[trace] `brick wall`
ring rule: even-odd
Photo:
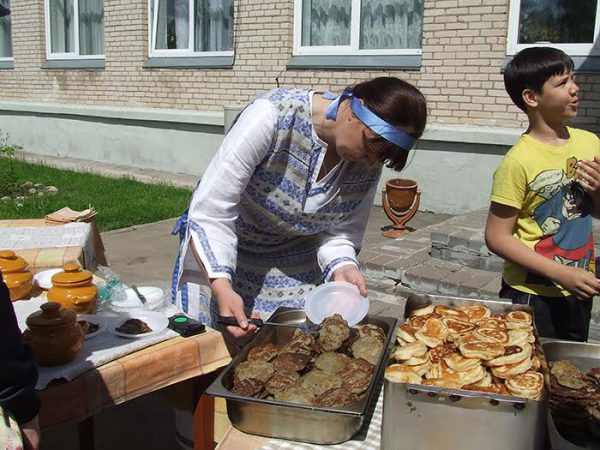
[[[281,85],[310,86],[335,90],[375,76],[390,74],[404,78],[420,87],[430,102],[430,123],[518,127],[524,125],[524,115],[512,104],[504,91],[500,69],[505,59],[509,0],[425,0],[422,67],[417,71],[351,70],[286,70],[285,66],[292,54],[293,0],[236,0],[235,29],[235,63],[233,69],[146,69],[142,67],[148,56],[148,5],[146,0],[105,0],[105,17],[106,66],[104,70],[62,70],[40,69],[45,57],[44,8],[42,0],[12,0],[14,70],[0,70],[0,100],[70,103],[93,105],[174,108],[221,111],[223,104],[245,101],[256,93],[275,86],[275,78],[279,77]],[[578,120],[579,125],[594,131],[600,131],[600,108],[594,106],[600,97],[600,74],[578,74],[578,81],[583,91]]]

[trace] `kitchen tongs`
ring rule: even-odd
[[[260,328],[265,325],[269,325],[281,327],[290,327],[299,329],[306,333],[314,334],[319,332],[319,325],[309,324],[305,322],[297,323],[284,323],[265,321],[261,319],[255,318],[248,318],[248,323],[256,326]],[[218,316],[217,322],[221,324],[226,325],[238,326],[238,322],[236,318],[232,316]]]

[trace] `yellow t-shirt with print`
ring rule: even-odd
[[[600,155],[600,141],[596,135],[586,131],[568,128],[570,139],[565,146],[553,146],[544,144],[524,134],[505,156],[494,174],[491,198],[493,202],[520,209],[512,235],[538,253],[565,265],[572,265],[594,272],[594,250],[592,232],[592,216],[593,206],[591,200],[575,182],[577,162],[581,160],[593,160],[594,156]],[[553,281],[530,272],[509,260],[505,260],[503,279],[509,285],[518,291],[544,296],[558,297],[571,294]]]

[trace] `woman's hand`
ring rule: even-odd
[[[579,184],[590,194],[597,193],[600,189],[600,156],[595,156],[592,161],[582,160],[578,162],[576,171]]]
[[[239,338],[244,337],[252,333],[256,330],[256,326],[248,323],[247,317],[244,308],[243,299],[233,289],[229,280],[223,279],[215,279],[211,281],[211,287],[218,303],[219,311],[219,315],[228,317],[231,316],[237,318],[238,326],[226,326],[226,330],[233,336]],[[258,318],[260,317],[257,312],[253,312],[251,317]]]
[[[555,278],[563,288],[580,300],[586,300],[600,293],[600,280],[595,277],[592,273],[583,269],[571,266],[561,266],[559,272]]]
[[[367,293],[366,281],[364,276],[356,266],[352,264],[348,264],[341,267],[334,271],[331,279],[334,281],[345,281],[353,284],[357,286],[361,295],[366,297]]]
[[[39,416],[35,416],[32,420],[20,425],[25,450],[37,450],[39,447],[40,439],[40,435]]]

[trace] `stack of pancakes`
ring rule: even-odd
[[[242,396],[268,399],[284,402],[323,407],[343,406],[358,402],[364,398],[371,382],[375,367],[380,359],[386,337],[384,329],[370,323],[352,329],[340,315],[336,314],[325,319],[320,327],[318,335],[308,334],[296,328],[290,341],[281,346],[269,343],[256,346],[249,350],[246,361],[239,364],[234,370],[232,392]]]
[[[442,305],[429,305],[413,311],[411,317],[398,329],[397,346],[393,354],[396,363],[389,366],[384,373],[387,379],[394,382],[422,384],[510,395],[539,400],[543,397],[544,378],[539,371],[541,363],[536,354],[531,314],[523,311],[512,311],[506,314],[492,316],[491,311],[483,305],[466,306],[454,308]]]
[[[551,392],[549,404],[556,425],[561,434],[576,440],[583,439],[588,432],[596,439],[600,438],[600,376],[600,368],[592,368],[585,374],[581,373],[570,361],[560,360],[551,364],[550,376],[551,380]]]

